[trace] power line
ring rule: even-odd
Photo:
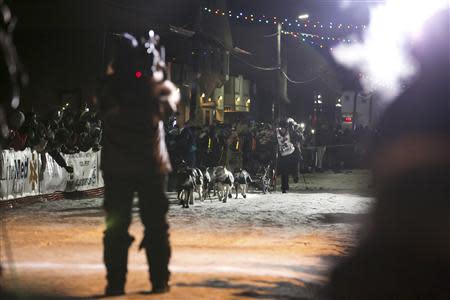
[[[237,55],[231,52],[232,56],[241,62],[255,69],[262,71],[274,71],[279,69],[279,67],[263,67],[255,65],[243,59]]]
[[[278,35],[277,31],[276,33],[271,34],[267,35],[263,35],[264,38],[269,38],[274,37]]]
[[[241,62],[255,69],[262,71],[274,71],[279,69],[279,67],[264,67],[255,65],[238,56],[238,55],[233,52],[233,49],[229,49],[220,39],[208,34],[204,32],[201,32],[203,35],[210,38],[220,45],[223,49],[228,50],[231,55],[231,56],[235,58]]]
[[[255,69],[262,71],[273,71],[280,70],[280,68],[278,67],[264,67],[258,66],[248,62],[235,54],[231,52],[232,56],[243,63]],[[295,84],[306,84],[314,81],[321,78],[321,76],[319,75],[313,78],[303,81],[297,81],[292,79],[288,76],[284,70],[281,70],[282,73],[290,83]]]
[[[284,76],[290,83],[295,84],[306,84],[314,81],[322,77],[319,75],[313,78],[303,81],[296,81],[292,79],[288,76],[284,70],[281,71]]]

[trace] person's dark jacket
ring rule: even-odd
[[[131,175],[143,173],[167,174],[171,168],[164,137],[164,129],[160,120],[160,105],[157,99],[151,96],[150,84],[142,78],[141,80],[135,78],[125,79],[112,75],[104,79],[101,85],[99,93],[100,107],[100,112],[104,122],[103,143],[101,166],[104,172],[125,175]]]
[[[191,152],[192,152],[192,148],[194,144],[194,135],[191,128],[189,126],[185,126],[181,131],[178,137],[177,138],[177,142],[180,154],[185,155],[186,155]]]

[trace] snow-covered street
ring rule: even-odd
[[[354,246],[358,230],[367,216],[372,199],[352,192],[353,187],[346,189],[341,185],[352,176],[367,180],[366,173],[321,175],[322,181],[316,178],[306,178],[311,187],[316,186],[315,191],[302,191],[299,186],[294,186],[292,192],[287,194],[275,193],[267,195],[252,193],[245,199],[229,199],[228,203],[222,203],[215,199],[197,203],[189,209],[180,208],[172,193],[169,217],[173,255],[171,263],[172,279],[172,292],[161,299],[250,299],[263,297],[269,299],[314,298],[316,291],[326,280],[327,273],[337,260]],[[13,256],[6,257],[2,246],[2,262],[12,258],[12,263],[4,265],[7,286],[74,296],[88,297],[102,293],[104,285],[104,268],[102,262],[102,249],[103,213],[101,208],[102,198],[39,203],[8,210],[3,215]],[[149,289],[144,254],[138,252],[138,242],[135,242],[130,250],[128,294],[124,299],[138,299],[152,297],[138,293]],[[142,237],[142,229],[136,207],[131,232],[139,242]],[[320,182],[336,182],[341,189],[328,187],[320,189]],[[342,182],[327,177],[338,177]]]

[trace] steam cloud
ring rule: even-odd
[[[439,11],[449,6],[448,0],[430,0],[426,1],[408,0],[386,0],[371,9],[370,22],[363,36],[362,42],[337,46],[333,52],[335,60],[348,68],[354,69],[362,73],[361,84],[366,92],[377,91],[381,93],[384,99],[391,100],[401,92],[402,85],[419,71],[420,67],[411,55],[409,49],[411,42],[420,38],[422,25],[432,16]],[[342,0],[345,7],[351,5],[351,1]]]

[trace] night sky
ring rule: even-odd
[[[81,0],[40,1],[28,0],[13,1],[12,9],[19,19],[16,36],[16,41],[19,52],[31,78],[30,86],[24,91],[24,103],[45,103],[42,109],[58,104],[62,92],[76,92],[78,86],[83,85],[80,96],[83,102],[89,100],[94,91],[95,80],[103,70],[102,59],[105,50],[102,45],[103,31],[122,32],[152,28],[163,36],[168,33],[168,24],[191,29],[201,0],[180,1],[112,0],[93,1]],[[294,104],[294,110],[305,112],[310,110],[311,100],[314,93],[320,92],[330,99],[330,108],[334,105],[340,90],[344,72],[334,63],[326,49],[318,49],[290,37],[283,37],[283,56],[288,65],[288,74],[295,80],[307,80],[316,76],[318,66],[324,67],[330,75],[330,82],[326,84],[318,81],[303,85],[289,85],[289,96]],[[311,21],[362,24],[367,23],[367,3],[372,1],[356,2],[346,10],[341,9],[341,2],[333,0],[228,0],[228,9],[237,12],[260,14],[296,19],[299,14],[308,13]],[[263,37],[276,31],[274,25],[247,24],[230,18],[234,46],[250,51],[253,55],[242,57],[247,61],[260,66],[274,66],[276,62],[276,39]],[[231,75],[241,74],[256,82],[260,88],[266,88],[268,93],[273,92],[274,75],[253,69],[232,58],[231,63]],[[328,30],[323,34],[335,35],[339,33]],[[177,45],[168,44],[168,48],[177,49]]]

